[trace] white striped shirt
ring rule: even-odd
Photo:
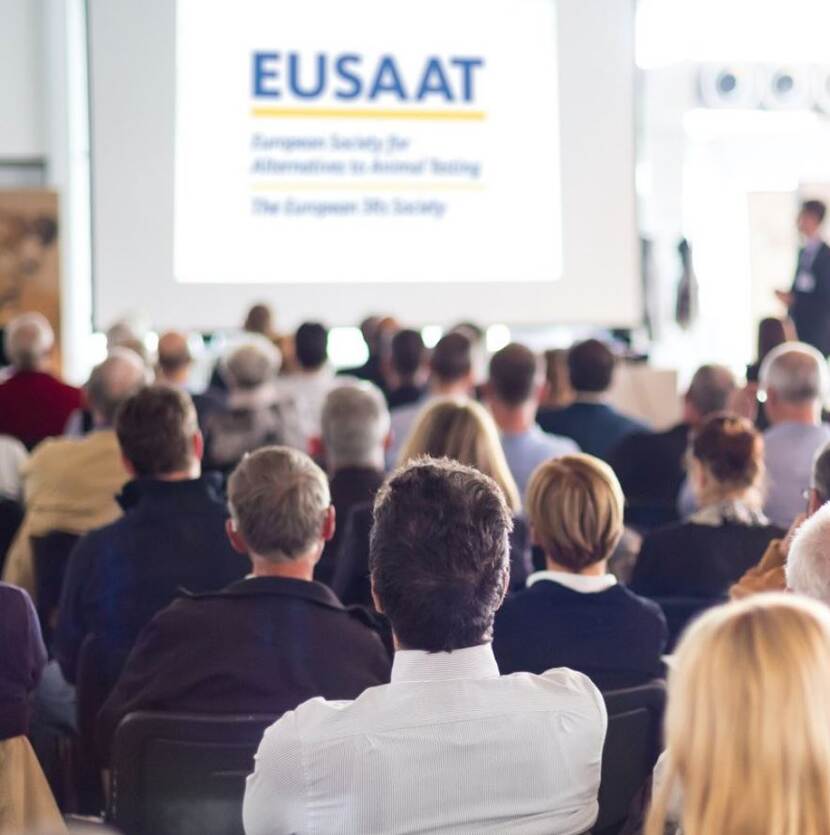
[[[399,651],[395,657],[390,684],[370,688],[354,701],[329,702],[317,697],[286,714],[266,732],[257,755],[255,771],[248,779],[244,807],[246,835],[361,833],[544,833],[548,835],[573,835],[587,831],[596,820],[602,749],[608,720],[602,696],[586,676],[561,668],[539,676],[521,673],[501,677],[489,644],[447,653]]]

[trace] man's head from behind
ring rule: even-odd
[[[822,402],[827,393],[828,368],[824,357],[812,346],[802,343],[785,343],[772,350],[763,361],[759,375],[760,389],[766,393],[765,412],[772,425],[788,421],[808,423],[818,422]]]
[[[87,402],[95,424],[100,428],[113,426],[116,416],[121,404],[147,383],[147,369],[140,357],[129,349],[116,347],[111,350],[107,358],[93,369],[85,387]]]
[[[825,504],[812,515],[798,530],[790,546],[786,567],[787,588],[794,592],[819,600],[830,606],[830,504]]]
[[[543,394],[544,380],[541,361],[531,350],[518,343],[511,343],[493,355],[489,367],[488,398],[506,409],[518,409],[530,403],[535,406]]]
[[[452,332],[441,338],[433,350],[430,362],[430,369],[433,386],[443,390],[467,390],[473,386],[472,346],[469,338],[460,332]]]
[[[568,353],[568,368],[571,385],[575,392],[596,394],[604,392],[610,388],[612,382],[615,363],[615,357],[609,348],[602,342],[596,339],[589,339],[573,346]]]
[[[389,411],[382,393],[370,383],[354,383],[336,387],[328,394],[324,403],[321,422],[323,450],[330,474],[348,467],[369,467],[382,470],[384,463],[384,452],[389,433],[390,421]]]
[[[817,452],[813,462],[812,473],[808,501],[807,514],[812,515],[822,506],[830,500],[830,443]]]
[[[116,420],[116,431],[123,456],[129,468],[136,477],[166,479],[199,477],[203,445],[192,400],[186,392],[166,384],[158,384],[142,389],[125,401],[119,409]]]
[[[228,535],[235,549],[250,556],[255,568],[265,565],[283,566],[302,561],[310,571],[319,558],[326,540],[330,539],[334,531],[334,513],[331,506],[328,482],[322,470],[304,453],[285,447],[264,447],[244,457],[231,475],[228,484],[228,499],[231,517],[228,523]]]
[[[41,313],[25,313],[11,320],[6,327],[4,338],[5,353],[11,365],[18,371],[34,371],[43,370],[48,363],[54,343],[54,333],[47,319]]]
[[[193,360],[188,341],[187,336],[179,331],[168,331],[160,336],[157,349],[158,361],[158,375],[161,380],[175,384],[183,384],[187,379]]]
[[[264,340],[237,347],[223,362],[222,373],[231,391],[254,391],[266,384],[274,381],[281,364],[281,355],[277,347]]]
[[[300,325],[295,335],[295,352],[297,361],[303,370],[314,371],[322,367],[328,359],[328,331],[321,323],[308,322]]]
[[[370,547],[370,562],[373,593],[378,609],[389,617],[399,648],[434,652],[449,651],[478,645],[491,640],[493,618],[505,595],[509,578],[508,537],[513,525],[503,494],[493,480],[474,469],[446,459],[421,458],[399,469],[381,489],[376,499]]]
[[[812,237],[817,234],[824,220],[826,212],[826,206],[821,200],[808,200],[802,203],[797,220],[797,224],[799,232],[807,237]]]
[[[426,358],[426,350],[421,335],[418,331],[410,329],[399,330],[392,338],[390,352],[391,368],[399,384],[412,384],[418,381],[418,377],[424,366]]]
[[[727,411],[730,398],[735,391],[736,385],[734,376],[730,370],[723,366],[717,365],[703,365],[695,372],[684,399],[684,420],[693,427],[699,426],[707,416],[720,412]]]

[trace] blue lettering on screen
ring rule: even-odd
[[[345,53],[331,56],[321,52],[309,58],[297,52],[258,51],[253,53],[252,93],[255,98],[278,99],[285,97],[307,100],[331,97],[340,100],[399,101],[456,102],[469,103],[475,101],[477,90],[477,72],[485,65],[481,57],[452,57],[445,59],[435,56],[427,57],[420,71],[407,77],[393,55],[384,55],[375,61],[368,62],[358,53]]]

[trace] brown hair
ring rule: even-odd
[[[590,455],[576,454],[545,462],[536,469],[529,484],[527,494],[527,513],[538,543],[551,560],[573,572],[579,572],[587,567],[610,557],[620,540],[623,530],[624,499],[621,487],[612,469],[605,463]]]
[[[719,413],[706,420],[692,440],[691,454],[723,488],[746,489],[759,485],[764,473],[763,456],[763,439],[750,421],[737,415]]]

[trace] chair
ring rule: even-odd
[[[36,606],[46,644],[50,647],[53,622],[57,612],[70,555],[79,538],[78,534],[62,531],[53,531],[41,536],[34,536],[30,538],[32,548],[36,598]]]
[[[23,508],[18,502],[11,499],[0,499],[0,577],[3,571],[7,554],[22,522],[24,514]]]
[[[598,818],[592,830],[595,835],[616,835],[627,821],[632,802],[650,777],[661,750],[662,722],[666,699],[665,683],[661,680],[655,680],[644,685],[604,693],[608,717],[608,728],[603,753]]]
[[[124,717],[115,733],[112,761],[112,789],[108,820],[127,835],[244,835],[241,812],[246,776],[252,772],[254,756],[265,730],[278,717],[258,715],[215,715],[138,712]]]
[[[726,602],[728,598],[722,597],[709,598],[691,597],[666,597],[664,598],[652,598],[661,608],[666,618],[669,635],[668,644],[666,648],[666,653],[672,652],[686,627],[701,614],[708,609]]]

